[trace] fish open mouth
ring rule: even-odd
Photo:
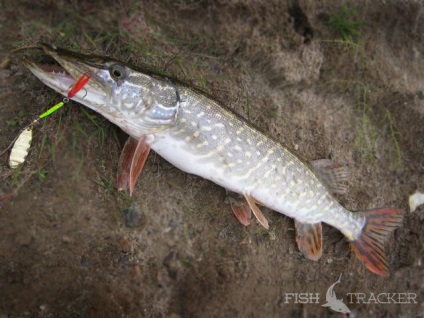
[[[57,64],[39,64],[37,65],[41,68],[40,69],[47,73],[50,73],[68,77],[72,77],[70,73],[64,68],[61,66]]]
[[[46,85],[63,95],[67,96],[71,88],[82,75],[89,72],[92,76],[87,84],[72,99],[85,105],[91,108],[96,108],[107,103],[106,84],[104,80],[99,73],[103,71],[101,63],[102,61],[95,57],[80,54],[61,49],[45,44],[40,44],[37,48],[42,50],[44,54],[39,56],[23,57],[22,60],[26,67],[38,78]]]
[[[42,71],[46,73],[50,73],[53,75],[58,75],[66,77],[72,77],[70,73],[61,65],[60,65],[58,61],[48,54],[45,53],[41,55],[36,57],[31,55],[31,58],[23,57],[22,60],[27,67],[31,70],[38,67]],[[43,47],[35,47],[40,50],[43,50]]]
[[[27,68],[37,77],[45,84],[60,93],[66,95],[69,89],[73,84],[75,80],[69,71],[59,64],[54,64],[38,63],[26,58],[22,59]]]

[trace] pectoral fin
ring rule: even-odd
[[[299,222],[295,220],[296,236],[296,241],[299,249],[305,257],[311,260],[316,261],[320,259],[322,255],[322,227],[321,223],[310,224],[304,223]]]
[[[126,142],[122,151],[120,157],[118,164],[117,183],[117,187],[119,191],[125,191],[129,189],[129,178],[132,160],[134,156],[135,151],[137,147],[138,141],[130,136]]]
[[[135,150],[134,155],[132,159],[130,171],[129,186],[130,196],[131,196],[135,186],[136,181],[140,174],[144,166],[150,151],[150,145],[146,142],[144,137],[142,137],[138,142],[137,146]]]
[[[311,164],[318,176],[318,177],[322,182],[331,192],[339,194],[343,194],[347,192],[347,188],[348,172],[346,168],[339,164],[331,160],[327,159],[322,159],[318,160],[314,160]]]
[[[150,145],[146,143],[144,137],[137,141],[135,138],[129,137],[126,142],[122,151],[121,154],[118,165],[117,184],[118,190],[123,191],[129,190],[131,196],[135,186],[135,183],[141,172],[144,166],[146,160],[150,151]]]
[[[256,204],[257,202],[254,198],[248,195],[244,195],[249,206],[255,216],[259,222],[265,229],[269,229],[269,225],[267,220],[264,216],[260,209],[258,208]]]

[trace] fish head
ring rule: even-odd
[[[165,129],[173,125],[177,119],[181,101],[177,87],[166,80],[153,77],[114,59],[105,57],[86,55],[70,51],[46,44],[39,44],[44,53],[53,58],[58,65],[49,65],[36,63],[27,58],[23,59],[24,63],[29,70],[45,84],[66,97],[69,91],[79,78],[85,74],[91,76],[89,80],[84,86],[72,99],[94,110],[119,126],[125,131],[136,138]]]

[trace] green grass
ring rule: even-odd
[[[377,140],[382,137],[386,137],[389,149],[390,152],[394,152],[395,162],[394,160],[394,165],[402,165],[403,161],[403,157],[399,142],[399,132],[396,127],[395,119],[387,109],[383,118],[384,124],[388,129],[389,134],[388,136],[375,119],[374,111],[370,102],[371,89],[369,85],[364,83],[357,83],[356,86],[357,106],[357,110],[360,116],[356,131],[356,136],[354,144],[355,148],[360,152],[362,160],[366,163],[376,164]]]
[[[355,18],[357,9],[356,10],[356,6],[349,6],[348,2],[344,2],[341,6],[339,11],[337,15],[332,15],[329,22],[330,26],[337,31],[345,42],[354,42],[354,39],[361,37],[361,32],[358,30],[363,26],[363,22],[354,21],[353,19]]]
[[[79,165],[75,168],[77,169],[73,169],[71,179],[72,181],[76,181],[77,182],[83,170],[85,161],[85,155],[83,154],[81,154],[80,157],[78,164]]]
[[[101,148],[105,146],[106,139],[110,137],[110,132],[113,132],[113,130],[108,132],[106,127],[111,126],[100,118],[100,116],[86,109],[86,108],[82,106],[78,108],[84,116],[88,119],[95,128],[94,132],[87,132],[83,127],[78,121],[74,124],[74,128],[84,137],[88,139],[95,137],[97,138],[97,145]],[[117,139],[116,134],[115,135],[115,139]]]
[[[401,166],[403,163],[403,154],[401,150],[399,141],[400,135],[400,133],[396,126],[395,120],[394,119],[391,113],[387,108],[386,111],[385,117],[388,123],[388,127],[391,139],[394,146],[396,157],[396,159],[395,164]]]
[[[36,172],[36,174],[40,182],[44,181],[47,178],[48,174],[47,170],[46,170],[42,168]]]
[[[22,128],[27,124],[29,124],[29,116],[28,112],[21,110],[20,110],[17,116],[16,115],[13,119],[6,121],[6,124],[11,127],[15,127]]]
[[[251,104],[248,94],[246,97],[245,108],[244,106],[245,110],[246,117],[250,122],[251,118]]]
[[[354,147],[360,154],[361,160],[367,164],[376,164],[377,139],[386,137],[389,147],[393,151],[396,158],[396,164],[402,164],[402,154],[399,142],[399,132],[396,128],[396,124],[395,119],[387,109],[383,119],[383,125],[377,121],[375,111],[370,101],[372,93],[372,86],[367,77],[368,59],[359,29],[364,26],[363,22],[355,21],[357,9],[355,6],[351,6],[345,1],[340,8],[338,14],[330,17],[330,26],[341,34],[341,39],[320,40],[321,42],[332,44],[341,45],[347,48],[353,54],[353,62],[357,61],[358,68],[356,72],[352,73],[352,79],[338,79],[325,83],[325,85],[342,85],[349,91],[353,91],[356,97],[356,105],[355,109],[359,119],[356,126],[356,133],[354,143]],[[380,127],[387,127],[388,134],[384,129]]]
[[[114,179],[109,177],[105,176],[98,175],[96,179],[94,181],[101,190],[105,193],[105,197],[110,201],[114,203],[117,203],[116,199],[119,199],[128,204],[134,201],[134,199],[129,196],[125,191],[117,191]]]
[[[22,173],[22,165],[17,168],[13,170],[12,177],[12,186],[16,187],[20,184]]]
[[[368,164],[376,164],[376,160],[375,151],[376,142],[379,136],[379,133],[373,124],[369,117],[367,113],[362,113],[358,124],[357,124],[355,141],[354,142],[354,147],[360,152],[362,161]]]

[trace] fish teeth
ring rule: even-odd
[[[66,76],[66,72],[64,71],[56,71],[52,70],[50,73],[54,75]]]

